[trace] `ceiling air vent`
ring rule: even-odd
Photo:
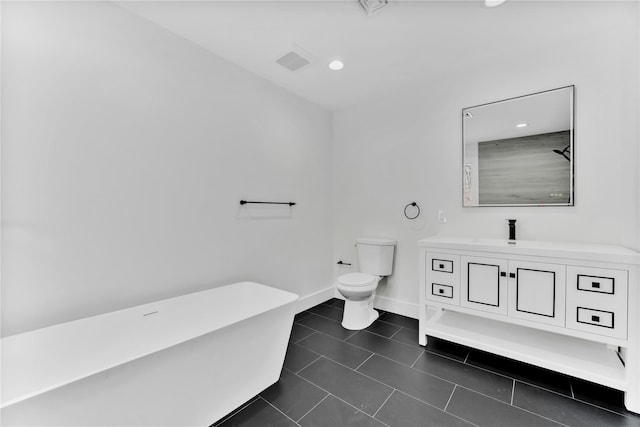
[[[304,57],[300,54],[294,51],[290,51],[279,58],[276,62],[285,68],[291,71],[296,71],[309,64],[310,64],[310,60]]]
[[[367,13],[370,14],[377,11],[382,8],[388,5],[389,0],[359,0],[360,5],[364,8]]]

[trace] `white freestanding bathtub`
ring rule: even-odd
[[[0,349],[2,360],[0,424],[5,427],[17,425],[58,426],[154,426],[163,425],[186,426],[209,426],[278,380],[282,368],[298,295],[252,282],[242,282],[83,319],[3,338]]]

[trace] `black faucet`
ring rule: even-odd
[[[515,222],[516,224],[516,219],[508,219],[509,227],[509,243],[514,244],[515,244],[516,238],[516,227]]]

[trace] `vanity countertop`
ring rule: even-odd
[[[477,251],[537,256],[548,256],[626,264],[640,264],[640,253],[622,246],[584,243],[526,240],[517,240],[514,244],[505,239],[493,239],[435,236],[419,240],[417,246],[424,247],[446,249],[464,249],[472,251]]]

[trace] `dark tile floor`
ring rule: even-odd
[[[417,320],[382,311],[379,319],[364,331],[347,331],[341,325],[343,302],[335,298],[296,315],[281,378],[278,382],[214,425],[218,427],[239,426],[325,426],[329,427],[350,426],[482,426],[495,427],[556,426],[596,427],[613,426],[640,426],[640,416],[624,410],[622,393],[598,385],[430,337],[427,348],[418,345]]]

